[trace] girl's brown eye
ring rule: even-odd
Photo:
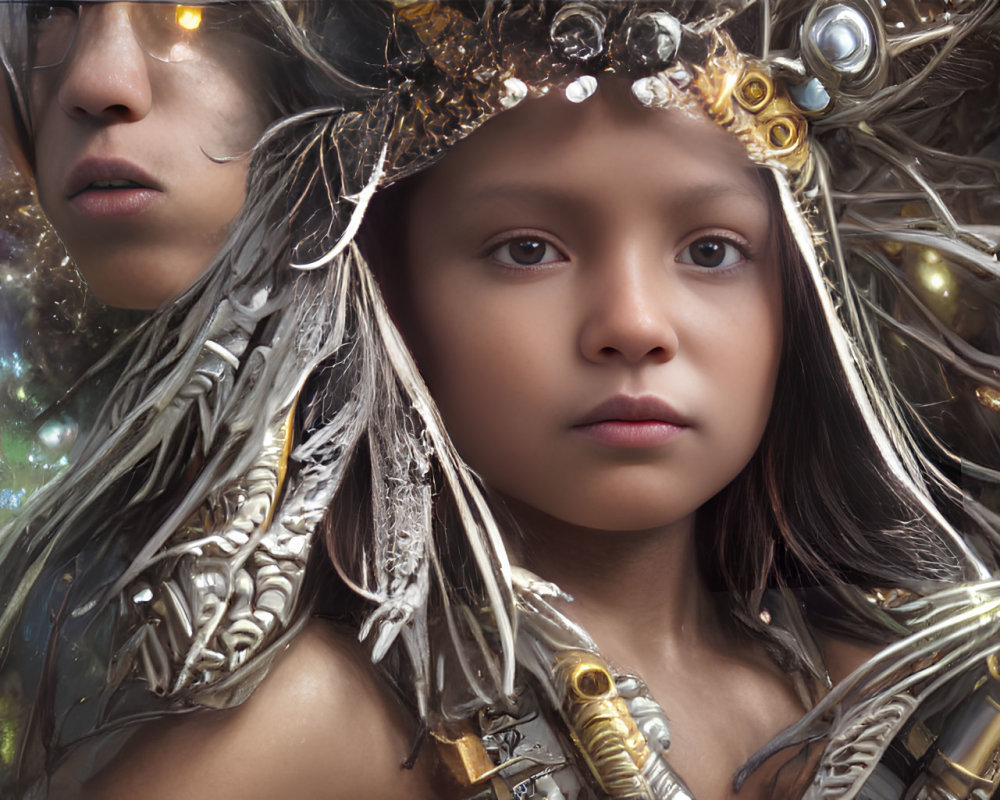
[[[516,263],[527,265],[536,264],[540,262],[545,253],[546,245],[536,240],[522,240],[524,241],[514,242],[509,244],[509,251],[512,258]]]
[[[691,264],[702,268],[711,269],[733,266],[747,259],[746,253],[739,247],[733,243],[721,238],[704,238],[694,242],[684,249],[677,258],[678,262]]]
[[[503,265],[513,267],[531,267],[564,261],[565,257],[555,246],[541,239],[524,238],[510,240],[499,245],[491,252],[491,257]]]

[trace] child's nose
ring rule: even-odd
[[[84,116],[109,121],[133,121],[143,118],[152,107],[152,91],[148,70],[148,56],[135,36],[129,14],[130,3],[113,2],[81,5],[75,42],[63,65],[58,94],[60,105],[72,117]]]
[[[635,252],[624,252],[599,267],[599,276],[592,282],[591,297],[581,333],[581,349],[585,357],[596,362],[618,359],[634,364],[649,360],[663,362],[673,358],[679,348],[679,340],[672,316],[671,302],[664,295],[663,269],[659,264],[650,261],[650,256]]]

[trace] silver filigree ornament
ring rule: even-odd
[[[550,42],[553,52],[567,61],[587,62],[597,57],[603,52],[607,18],[598,8],[587,2],[570,2],[558,10],[553,17],[549,31]]]
[[[630,57],[637,66],[648,69],[662,69],[674,61],[680,45],[682,33],[681,23],[671,14],[661,11],[641,13],[631,21],[626,32],[626,46]]]
[[[828,67],[843,75],[858,75],[866,70],[875,52],[875,36],[869,21],[859,9],[847,4],[834,4],[819,12],[806,34],[817,52]]]

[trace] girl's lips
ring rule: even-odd
[[[687,427],[658,420],[607,420],[583,425],[573,426],[575,430],[603,444],[617,447],[634,448],[653,447],[665,445]]]
[[[155,189],[142,186],[136,186],[125,188],[88,188],[73,195],[69,200],[70,207],[80,215],[95,219],[109,219],[135,216],[142,213],[163,197],[163,193]]]
[[[663,445],[690,426],[689,420],[670,406],[667,402],[654,395],[633,396],[621,394],[616,395],[601,403],[573,425],[573,429],[604,444],[619,447],[653,447]]]
[[[95,220],[128,218],[141,214],[163,197],[163,191],[154,179],[145,170],[126,160],[118,158],[84,158],[70,170],[66,185],[67,200],[71,209],[82,216]]]
[[[121,158],[100,158],[90,157],[82,160],[73,166],[66,179],[65,192],[68,199],[72,200],[82,193],[96,189],[111,190],[103,184],[128,182],[131,186],[126,188],[142,188],[162,192],[162,188],[155,179],[139,166]]]
[[[618,394],[602,402],[585,415],[574,426],[580,427],[597,423],[618,421],[631,422],[662,422],[678,427],[688,427],[691,423],[684,415],[677,411],[668,403],[656,395],[646,394],[637,396]]]

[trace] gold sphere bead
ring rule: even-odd
[[[912,246],[907,248],[906,268],[914,282],[914,287],[919,298],[946,326],[953,327],[959,310],[960,285],[949,264],[936,249],[928,247],[916,247]]]

